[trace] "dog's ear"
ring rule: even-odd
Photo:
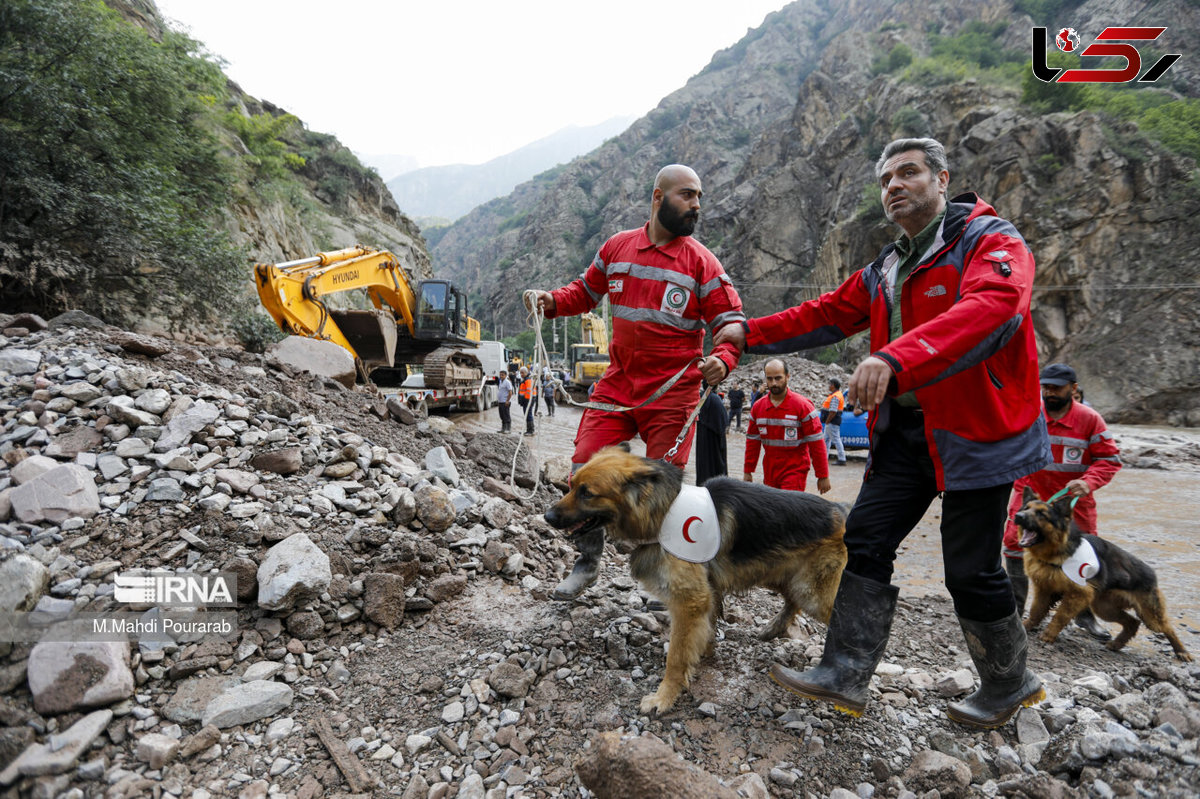
[[[637,505],[641,500],[644,490],[652,488],[664,478],[658,462],[647,459],[642,459],[642,463],[633,471],[627,479],[624,487],[627,500],[633,505]]]
[[[1022,504],[1026,504],[1038,498],[1029,485],[1026,485],[1023,490],[1022,495]]]
[[[1073,515],[1073,508],[1070,506],[1074,498],[1068,494],[1057,500],[1053,503],[1052,507],[1055,513],[1059,518],[1066,519],[1071,519]]]

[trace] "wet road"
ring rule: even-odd
[[[1156,569],[1171,619],[1188,649],[1200,657],[1200,504],[1200,474],[1187,471],[1170,471],[1124,468],[1109,485],[1096,492],[1101,535],[1128,550]],[[898,552],[894,581],[908,598],[936,595],[949,596],[944,586],[939,533],[940,503],[937,499]],[[570,458],[581,411],[570,406],[558,406],[554,417],[536,417],[536,435],[529,439],[539,460],[559,454]],[[847,467],[830,467],[832,489],[826,498],[852,504],[861,485],[866,451],[849,451]],[[498,431],[498,414],[494,409],[481,413],[452,414],[452,420],[470,430]],[[731,429],[727,441],[728,461],[734,476],[740,475],[745,449],[745,435]],[[684,475],[687,482],[694,482],[694,450]],[[1129,646],[1149,650],[1143,631]],[[644,444],[639,439],[632,442],[633,451],[644,455]],[[520,427],[518,408],[514,405],[514,428]],[[815,492],[815,478],[810,473],[808,491]],[[1112,426],[1119,443],[1123,426]],[[755,476],[761,479],[761,465]]]

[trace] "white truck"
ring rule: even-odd
[[[479,412],[497,405],[498,373],[506,370],[508,359],[507,350],[503,343],[495,341],[482,341],[475,349],[462,349],[462,352],[475,355],[483,366],[483,377],[477,385],[453,389],[426,388],[423,373],[409,375],[398,389],[387,391],[387,396],[398,396],[417,416],[425,416],[431,409],[456,407],[458,411]]]

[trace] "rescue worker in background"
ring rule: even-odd
[[[610,366],[594,387],[590,402],[627,407],[642,404],[681,369],[702,356],[705,325],[715,334],[725,327],[740,325],[745,319],[740,298],[717,258],[692,236],[698,220],[702,193],[701,180],[691,168],[677,164],[663,167],[655,177],[649,221],[643,227],[620,232],[606,241],[579,279],[553,291],[533,291],[533,300],[548,318],[577,315],[593,309],[607,294],[613,319]],[[739,362],[736,346],[720,345],[697,366],[693,365],[666,393],[651,404],[628,411],[585,409],[576,436],[571,468],[578,469],[599,449],[641,436],[649,458],[663,458],[672,447],[697,403],[697,387],[701,378],[715,386]],[[596,580],[605,542],[602,529],[576,538],[580,555],[569,576],[551,594],[557,600],[573,600]],[[691,428],[671,460],[682,469],[687,462],[695,428]]]
[[[502,371],[497,374],[498,381],[497,390],[497,404],[499,416],[502,424],[501,433],[511,432],[511,399],[514,392],[514,387],[506,372]]]
[[[535,386],[535,381],[530,375],[527,367],[522,366],[520,370],[520,385],[518,390],[519,396],[518,400],[522,408],[526,424],[525,435],[530,436],[534,435],[534,415],[537,408],[537,392]]]
[[[555,378],[548,366],[543,369],[541,388],[546,408],[546,415],[550,417],[554,417],[555,407]]]
[[[1110,482],[1122,466],[1118,448],[1101,415],[1092,408],[1074,400],[1074,392],[1078,389],[1076,372],[1068,364],[1054,363],[1043,369],[1040,376],[1044,411],[1054,462],[1040,470],[1014,482],[1003,546],[1005,565],[1010,577],[1019,611],[1023,613],[1028,592],[1028,580],[1024,572],[1020,533],[1013,518],[1022,506],[1022,490],[1028,485],[1041,499],[1047,499],[1063,489],[1076,499],[1073,520],[1084,533],[1098,535],[1096,505],[1093,492]],[[1089,607],[1075,617],[1075,624],[1100,641],[1111,641],[1111,633],[1098,622]]]
[[[751,407],[747,432],[744,462],[744,480],[751,483],[759,460],[760,446],[765,449],[763,456],[764,484],[778,489],[805,491],[810,463],[818,477],[818,492],[824,494],[831,490],[826,449],[818,412],[811,401],[788,387],[789,371],[781,359],[771,359],[764,365],[767,393]]]
[[[824,438],[827,451],[832,455],[831,446],[835,447],[837,456],[836,465],[841,466],[846,466],[846,457],[840,431],[842,419],[842,415],[845,410],[845,399],[841,391],[840,382],[837,378],[831,378],[829,382],[830,393],[823,402],[821,413],[821,420],[824,430]]]
[[[731,424],[736,417],[736,429],[739,433],[742,428],[742,412],[746,398],[745,391],[736,383],[728,392],[727,396],[729,401],[728,419]]]
[[[1013,481],[1052,461],[1038,385],[1035,336],[1030,311],[1035,265],[1032,253],[1016,228],[974,193],[947,200],[949,173],[944,147],[934,139],[897,139],[885,147],[874,168],[885,214],[904,234],[835,290],[799,306],[722,331],[714,340],[770,354],[824,347],[869,328],[871,354],[858,364],[849,381],[849,400],[870,414],[870,454],[862,486],[844,527],[848,561],[840,581],[819,665],[802,673],[776,664],[771,675],[789,690],[860,716],[869,697],[869,681],[885,652],[899,591],[891,582],[897,550],[941,491],[941,537],[945,581],[980,680],[980,689],[947,707],[950,718],[978,729],[1001,726],[1021,708],[1045,696],[1039,678],[1026,667],[1028,642],[1000,554],[1007,505]]]

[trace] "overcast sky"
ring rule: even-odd
[[[570,125],[592,125],[617,116],[641,116],[703,68],[717,50],[731,46],[787,0],[694,0],[685,3],[656,0],[460,0],[155,0],[164,17],[226,61],[225,72],[250,95],[271,102],[298,116],[313,130],[335,134],[348,148],[363,154],[414,155],[421,166],[485,162]]]

